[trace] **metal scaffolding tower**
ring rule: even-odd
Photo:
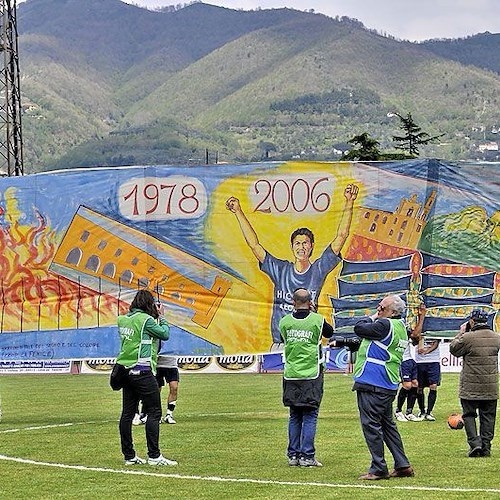
[[[23,159],[23,146],[22,142],[20,80],[19,69],[16,0],[0,0],[0,84],[0,172],[10,176],[14,175],[18,176],[24,174]]]

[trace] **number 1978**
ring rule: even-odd
[[[144,178],[131,180],[121,185],[119,191],[119,203],[121,215],[131,219],[166,219],[199,217],[206,211],[207,199],[205,187],[198,179],[181,176],[173,176],[166,178]]]

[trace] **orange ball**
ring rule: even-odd
[[[449,427],[454,430],[461,429],[464,427],[464,423],[461,414],[453,413],[448,417],[448,421],[447,422]]]

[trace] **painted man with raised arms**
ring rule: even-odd
[[[282,344],[279,327],[280,318],[293,311],[292,292],[299,288],[305,288],[310,292],[313,302],[316,303],[327,275],[336,267],[341,260],[341,250],[345,243],[349,234],[352,219],[354,202],[358,194],[359,188],[353,184],[348,184],[344,191],[345,203],[335,237],[319,258],[311,263],[311,257],[314,247],[314,235],[310,229],[302,227],[292,233],[290,239],[291,248],[294,258],[293,262],[277,258],[262,246],[254,229],[242,209],[239,200],[233,196],[226,201],[226,208],[235,214],[246,242],[258,261],[261,270],[268,275],[274,285],[273,309],[271,321],[271,329],[273,344],[270,350],[281,350]]]

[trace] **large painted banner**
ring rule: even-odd
[[[68,170],[0,180],[0,360],[87,359],[113,357],[118,353],[117,315],[126,312],[137,289],[149,288],[164,305],[171,328],[171,339],[163,345],[165,352],[197,356],[265,353],[280,347],[278,320],[292,310],[291,296],[295,287],[308,287],[321,312],[334,323],[337,332],[350,332],[358,317],[374,311],[383,294],[399,293],[408,304],[408,321],[411,325],[421,301],[428,306],[424,329],[429,336],[451,337],[474,307],[488,311],[490,326],[499,331],[500,263],[499,164],[451,164],[433,159],[385,163],[313,163],[295,162],[195,167],[135,167]]]

